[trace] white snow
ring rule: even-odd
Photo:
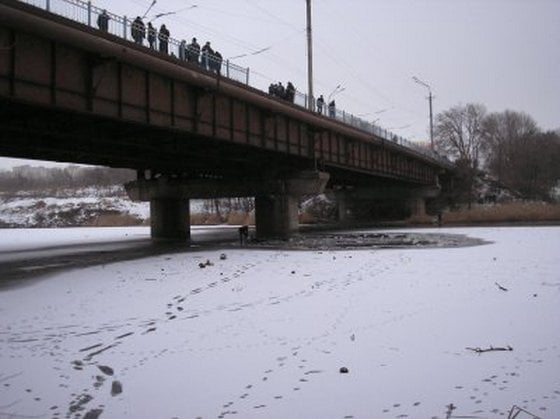
[[[83,417],[87,411],[102,410],[101,418],[395,418],[444,418],[451,403],[455,417],[504,418],[514,404],[544,418],[560,418],[560,227],[529,228],[484,228],[437,230],[465,234],[493,242],[482,246],[447,249],[404,249],[344,251],[300,251],[229,249],[197,250],[108,265],[101,265],[50,276],[25,287],[0,290],[0,416]],[[50,235],[49,245],[70,242],[147,236],[146,229],[65,229]],[[27,242],[11,230],[0,230],[1,250],[32,248],[41,243],[47,231],[31,230]],[[495,351],[478,354],[465,348],[508,347],[514,351]],[[111,396],[112,382],[122,383],[122,393]],[[98,368],[108,366],[115,372],[112,377]],[[214,264],[201,269],[198,265],[208,260]],[[340,374],[339,368],[347,367],[350,373]]]

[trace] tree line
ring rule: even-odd
[[[23,191],[48,190],[70,188],[77,188],[94,186],[98,186],[102,187],[106,186],[121,185],[134,179],[136,175],[134,171],[126,169],[116,169],[104,167],[85,167],[73,165],[61,168],[48,168],[25,165],[16,167],[9,171],[0,171],[0,192],[11,193]]]
[[[488,112],[483,104],[458,105],[436,115],[434,127],[434,139],[436,151],[453,159],[457,166],[457,172],[464,194],[463,199],[469,202],[473,200],[474,179],[481,170],[485,170],[504,186],[517,192],[525,198],[548,201],[552,199],[553,189],[560,184],[560,131],[542,131],[532,117],[525,113],[508,110],[501,112]]]

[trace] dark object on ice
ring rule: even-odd
[[[295,271],[293,270],[292,269],[291,274],[295,274]]]
[[[203,269],[204,268],[206,267],[206,264],[201,262],[201,263],[198,264],[199,268]]]
[[[474,348],[470,347],[465,348],[469,350],[479,353],[481,353],[493,351],[513,351],[513,349],[511,346],[507,345],[506,347],[494,347],[490,346],[489,348],[483,349],[479,347]]]
[[[345,374],[349,372],[348,368],[346,367],[341,367],[339,371],[340,373]]]
[[[495,282],[495,283],[500,290],[503,291],[508,291],[508,289],[500,285],[499,283]]]
[[[238,229],[239,235],[240,245],[248,244],[247,243],[249,231],[249,227],[248,225],[244,225]]]
[[[518,406],[514,405],[510,410],[508,414],[508,419],[514,419],[522,412],[530,416],[535,419],[539,419],[540,417]]]
[[[118,395],[118,394],[122,393],[123,389],[122,388],[122,384],[118,381],[113,381],[111,391],[111,395],[114,396]]]
[[[83,419],[98,419],[102,413],[104,411],[101,409],[94,409],[89,411],[84,415]]]
[[[227,255],[224,253],[223,252],[220,256],[220,260],[225,260],[227,259]]]
[[[207,261],[205,263],[206,266],[213,266],[213,264],[208,258]]]
[[[355,334],[352,334],[350,337],[351,341],[355,341]]]
[[[447,408],[446,415],[446,419],[450,419],[452,416],[453,411],[457,409],[457,407],[452,403],[451,403],[445,407]]]
[[[114,374],[114,370],[111,367],[100,365],[98,367],[100,371],[101,371],[105,374],[109,376],[111,376]]]

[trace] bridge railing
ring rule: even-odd
[[[98,28],[98,18],[105,10],[93,5],[91,1],[79,0],[18,0],[91,27]],[[329,110],[327,102],[322,107],[320,113],[378,137],[411,149],[444,163],[449,164],[448,160],[431,150],[424,148],[370,122],[338,109]],[[227,60],[218,60],[212,56],[205,60],[201,56],[196,60],[189,60],[203,69],[215,73],[220,72],[221,75],[233,80],[250,85],[250,70],[232,63]],[[123,39],[132,41],[132,31],[133,19],[126,16],[121,16],[105,11],[108,17],[107,32]],[[187,40],[182,46],[182,41],[170,37],[168,41],[168,54],[182,60],[189,61]],[[315,98],[311,98],[306,94],[296,91],[293,102],[294,104],[309,110],[309,100],[313,101],[311,109],[318,111]],[[142,39],[141,46],[150,47],[146,39]],[[153,48],[158,49],[157,38]]]

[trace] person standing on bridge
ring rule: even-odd
[[[168,54],[168,45],[170,34],[169,30],[166,28],[165,24],[162,24],[159,30],[158,38],[159,42],[159,51]]]
[[[325,103],[323,95],[320,95],[316,102],[317,108],[317,112],[320,114],[324,113],[323,112],[324,103]]]
[[[215,51],[214,54],[213,58],[214,62],[214,70],[217,74],[221,74],[221,69],[223,60],[222,55],[218,52],[220,51]]]
[[[131,28],[131,33],[132,37],[136,43],[141,45],[143,42],[144,37],[145,39],[145,26],[140,16],[136,16],[138,17],[133,21]]]
[[[208,40],[202,48],[202,67],[205,69],[209,70],[210,68],[210,58],[213,56],[214,52],[212,49],[209,41]]]
[[[328,109],[329,117],[334,118],[336,117],[336,107],[335,102],[333,99],[328,105]]]
[[[104,9],[100,15],[98,16],[97,23],[98,26],[101,31],[108,32],[108,26],[110,18],[105,9]]]
[[[285,95],[285,99],[293,103],[295,98],[295,94],[296,90],[294,86],[291,82],[288,82],[287,85]]]
[[[200,46],[197,42],[197,38],[192,38],[192,42],[188,45],[187,58],[188,62],[191,63],[199,65],[200,50]]]
[[[149,23],[148,21],[147,36],[147,37],[150,49],[155,49],[155,45],[157,36],[157,31],[150,21]]]
[[[182,40],[179,46],[179,51],[178,49],[179,55],[179,59],[182,61],[186,61],[187,46],[185,40]]]

